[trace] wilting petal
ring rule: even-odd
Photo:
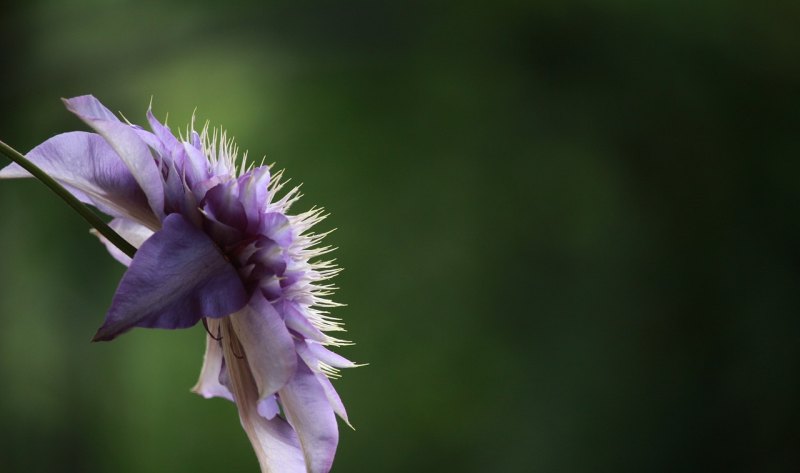
[[[259,291],[255,291],[248,305],[243,309],[230,317],[236,334],[242,345],[253,376],[258,387],[259,399],[263,399],[275,393],[287,383],[294,373],[297,363],[294,341],[280,316],[270,303],[266,301]]]
[[[132,218],[154,228],[160,224],[151,211],[146,197],[124,162],[100,135],[84,132],[71,132],[54,136],[30,151],[26,157],[51,177],[63,185],[82,202],[94,205],[104,212],[112,216]],[[0,173],[0,178],[32,177],[19,164],[13,163],[4,168]]]
[[[146,196],[150,206],[154,213],[161,219],[164,215],[164,200],[162,178],[159,170],[148,147],[132,127],[120,121],[92,95],[87,95],[64,100],[68,109],[74,113],[103,137],[119,156],[126,165]]]
[[[220,383],[219,378],[223,362],[223,350],[219,341],[207,336],[206,350],[200,376],[196,385],[192,388],[192,392],[196,393],[206,398],[217,397],[221,397],[233,401],[232,395],[228,388]],[[217,319],[208,319],[207,322],[209,331],[217,337],[220,322]]]
[[[331,468],[338,442],[338,429],[335,416],[325,391],[314,373],[303,362],[299,361],[294,376],[284,388],[280,390],[279,395],[287,418],[297,433],[301,444],[309,473],[327,473]]]
[[[110,340],[133,327],[182,328],[192,326],[203,317],[221,317],[240,310],[247,301],[247,296],[235,268],[225,259],[216,246],[206,235],[178,214],[171,214],[164,220],[162,230],[155,233],[141,246],[120,283],[104,323],[95,336],[94,340]]]
[[[229,318],[221,320],[223,341],[224,355],[227,361],[229,384],[237,405],[242,425],[250,440],[259,461],[263,473],[307,473],[306,467],[297,434],[283,418],[276,416],[269,420],[259,415],[257,405],[258,397],[257,388],[246,360],[238,358],[232,346],[238,342]]]
[[[129,243],[136,248],[139,248],[154,232],[150,229],[138,223],[128,219],[122,218],[115,218],[109,224],[110,227],[124,238]],[[108,251],[114,258],[125,266],[129,266],[132,260],[128,255],[123,252],[98,232],[94,230],[89,231],[94,234],[106,247]]]

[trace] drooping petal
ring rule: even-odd
[[[309,473],[327,473],[331,468],[338,442],[338,429],[333,409],[323,388],[316,376],[303,362],[299,360],[294,376],[284,388],[280,390],[279,395],[287,418],[296,431],[301,444]]]
[[[192,326],[203,317],[215,318],[228,315],[241,309],[247,303],[247,295],[235,269],[223,256],[212,240],[179,214],[171,214],[164,220],[162,228],[143,243],[121,281],[103,325],[96,334],[94,340],[109,340],[134,327],[182,328]]]
[[[263,473],[305,473],[313,470],[307,470],[298,436],[289,424],[278,415],[269,420],[258,413],[258,396],[257,387],[249,368],[247,360],[234,354],[233,344],[239,343],[229,317],[221,320],[222,328],[223,346],[228,373],[229,385],[234,396],[242,425],[254,449]]]
[[[314,373],[324,390],[334,412],[352,428],[353,428],[349,421],[345,407],[340,397],[329,379],[323,373]]]
[[[51,177],[63,185],[82,202],[94,205],[105,213],[117,217],[128,217],[154,228],[158,228],[159,223],[149,206],[146,196],[123,161],[100,135],[86,132],[69,132],[52,137],[29,152],[26,157]],[[0,178],[9,178],[32,177],[19,164],[13,163],[4,168],[0,173]]]
[[[310,347],[319,344],[306,340],[304,341],[296,340],[295,344],[298,354],[303,361],[314,373],[323,389],[328,400],[333,410],[340,417],[352,428],[348,418],[346,410],[340,397],[329,379],[319,368],[319,361],[321,361],[314,353]]]
[[[64,100],[68,110],[74,113],[103,137],[119,156],[126,165],[146,196],[152,211],[161,219],[164,215],[164,200],[162,178],[159,170],[148,147],[132,127],[120,121],[92,95],[87,95]]]
[[[219,378],[223,362],[223,350],[219,341],[207,336],[206,350],[200,375],[196,384],[191,391],[206,398],[219,397],[233,401],[232,395],[228,388],[220,383]],[[218,319],[208,319],[207,322],[209,331],[217,336],[220,323]]]
[[[259,399],[263,399],[275,393],[285,385],[293,375],[297,364],[294,341],[279,314],[259,291],[255,291],[248,305],[243,309],[230,317],[236,334],[242,345],[252,373],[258,387]]]
[[[133,246],[138,249],[154,232],[150,229],[138,223],[128,219],[122,218],[115,218],[108,225]],[[132,260],[128,255],[123,252],[93,228],[90,232],[96,236],[106,247],[108,251],[114,258],[125,266],[129,266]]]

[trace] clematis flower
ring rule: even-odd
[[[318,246],[325,234],[315,235],[308,231],[325,217],[318,207],[292,216],[288,211],[300,196],[297,186],[279,196],[284,186],[280,172],[273,176],[267,166],[246,166],[246,156],[238,163],[236,148],[223,132],[209,132],[207,125],[199,134],[189,127],[184,138],[178,138],[148,110],[147,117],[152,132],[120,120],[91,95],[64,100],[67,107],[96,133],[75,131],[54,136],[33,149],[26,157],[80,200],[113,217],[109,225],[137,250],[132,258],[99,234],[111,255],[128,267],[119,285],[105,319],[93,340],[110,340],[135,327],[171,329],[190,327],[202,321],[208,332],[205,357],[198,382],[193,391],[207,398],[219,397],[235,401],[243,427],[265,472],[329,472],[338,442],[337,415],[348,423],[345,409],[329,378],[355,364],[327,348],[348,343],[328,334],[343,330],[339,320],[330,316],[326,310],[337,305],[328,298],[334,288],[325,282],[340,270],[330,261],[316,260],[331,249]],[[0,170],[0,178],[31,177],[18,163]]]

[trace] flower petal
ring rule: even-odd
[[[297,365],[297,359],[294,342],[282,319],[278,313],[259,291],[255,291],[248,305],[242,310],[230,317],[236,334],[242,345],[252,373],[258,387],[259,400],[261,400],[275,393],[285,385],[293,375]]]
[[[310,347],[316,344],[308,340],[302,341],[297,340],[296,345],[297,353],[303,361],[314,373],[323,389],[334,412],[348,424],[352,428],[348,418],[346,410],[340,397],[328,378],[319,368],[319,361],[321,361],[313,352]]]
[[[327,473],[331,468],[338,442],[338,429],[335,416],[325,391],[314,373],[301,360],[297,365],[294,378],[278,393],[287,418],[297,433],[301,444],[309,473]]]
[[[219,341],[207,336],[206,350],[200,376],[196,384],[191,390],[195,393],[207,398],[216,397],[224,398],[233,401],[232,395],[228,388],[220,383],[219,378],[223,362],[223,350]],[[209,331],[213,334],[217,334],[220,324],[219,320],[213,319],[208,319],[207,322]]]
[[[269,212],[262,216],[260,224],[260,233],[266,236],[280,245],[286,247],[290,245],[293,238],[291,225],[286,216],[281,213],[275,212]]]
[[[263,473],[307,473],[306,466],[297,434],[283,418],[276,416],[269,420],[259,415],[257,405],[258,394],[256,384],[246,360],[237,356],[232,347],[237,341],[230,317],[221,320],[224,354],[228,369],[229,384],[237,405],[242,425],[250,440],[259,461]]]
[[[123,218],[115,218],[108,225],[119,234],[135,248],[139,248],[154,232],[150,229],[134,221]],[[125,266],[129,266],[132,260],[128,255],[123,252],[98,232],[93,229],[89,231],[96,236],[106,247],[108,251],[114,258]]]
[[[182,328],[192,326],[203,317],[215,318],[228,315],[241,309],[247,303],[247,295],[235,269],[223,256],[211,239],[178,214],[171,214],[163,221],[163,228],[143,243],[121,281],[103,325],[96,334],[94,340],[109,340],[134,327]]]
[[[87,95],[64,100],[68,110],[74,113],[103,137],[119,156],[126,165],[146,196],[152,210],[158,217],[163,219],[164,213],[164,199],[162,177],[150,150],[132,127],[120,121],[92,95]]]
[[[95,206],[105,213],[117,217],[129,217],[154,228],[158,228],[159,223],[150,209],[146,196],[123,161],[100,135],[86,132],[70,132],[54,136],[36,147],[27,154],[27,158],[51,177],[63,185],[81,201]],[[0,178],[9,178],[32,177],[29,173],[14,162],[0,171]]]

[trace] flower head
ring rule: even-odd
[[[347,343],[327,334],[343,330],[339,321],[328,315],[327,309],[339,305],[328,299],[334,287],[324,282],[339,271],[332,261],[316,260],[331,249],[318,246],[323,236],[308,231],[326,216],[318,207],[292,216],[288,211],[301,195],[297,187],[282,193],[281,173],[272,175],[268,167],[247,165],[246,156],[239,162],[235,145],[221,132],[188,128],[184,137],[177,137],[148,110],[149,130],[121,121],[91,95],[65,100],[66,106],[97,133],[71,132],[54,136],[32,150],[26,157],[86,204],[90,204],[112,217],[110,226],[138,250],[132,258],[98,234],[110,253],[128,268],[119,285],[105,320],[93,340],[110,340],[134,327],[181,328],[193,326],[202,320],[209,333],[201,377],[192,391],[206,397],[222,397],[236,402],[241,421],[265,472],[328,472],[339,440],[335,413],[347,422],[345,409],[328,377],[335,377],[339,369],[356,365],[326,348]],[[27,172],[14,163],[0,171],[2,178],[29,177]]]

